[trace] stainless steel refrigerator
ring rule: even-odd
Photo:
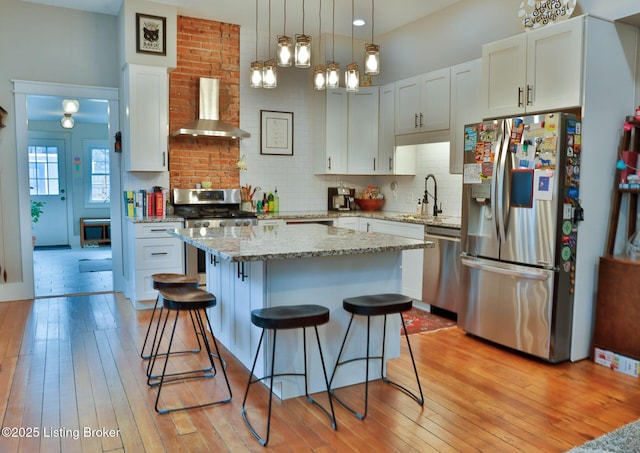
[[[581,144],[581,125],[574,115],[566,113],[547,113],[540,115],[493,120],[465,126],[465,137],[461,247],[461,277],[463,284],[463,302],[458,314],[458,324],[466,333],[556,363],[570,358],[577,231],[577,224],[582,218],[579,195]]]

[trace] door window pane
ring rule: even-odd
[[[91,162],[91,170],[90,179],[91,183],[90,198],[91,203],[110,203],[110,174],[109,148],[90,148]]]
[[[29,166],[30,195],[59,195],[59,188],[58,159],[59,151],[57,146],[28,146]]]

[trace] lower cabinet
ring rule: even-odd
[[[182,224],[178,222],[136,223],[130,222],[127,230],[128,240],[128,270],[127,274],[129,283],[127,296],[131,301],[136,309],[146,308],[150,305],[141,302],[155,300],[157,296],[157,291],[153,289],[152,275],[158,273],[184,273],[184,264],[183,241],[170,236],[165,232],[169,229],[182,228]]]
[[[339,217],[337,224],[338,227],[354,229],[360,231],[375,232],[416,239],[424,239],[425,228],[423,225],[368,218],[364,217]],[[424,252],[423,248],[414,250],[404,250],[402,256],[402,290],[403,294],[418,300],[422,299],[422,287]]]

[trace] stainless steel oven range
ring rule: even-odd
[[[255,213],[240,211],[241,202],[240,189],[173,189],[172,194],[175,215],[185,219],[184,228],[206,228],[257,225],[257,217]],[[206,269],[205,258],[205,252],[189,244],[185,244],[185,272],[189,275],[196,275],[201,285],[205,285],[205,273]]]

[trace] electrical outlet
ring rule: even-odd
[[[405,203],[408,204],[413,204],[414,202],[414,197],[413,193],[407,193],[405,199]]]

